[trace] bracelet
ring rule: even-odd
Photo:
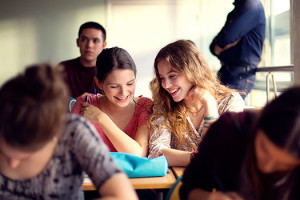
[[[204,120],[213,120],[218,119],[218,116],[211,116],[207,117],[204,117]]]

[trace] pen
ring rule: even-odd
[[[88,103],[88,95],[86,95],[85,102]]]

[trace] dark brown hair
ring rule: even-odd
[[[261,200],[268,199],[275,199],[273,191],[268,184],[269,178],[271,175],[264,174],[258,169],[256,160],[254,143],[256,135],[259,129],[263,130],[264,134],[268,137],[268,139],[278,147],[284,149],[297,159],[300,159],[300,86],[296,86],[287,89],[279,96],[265,106],[261,112],[260,116],[257,121],[256,125],[253,129],[254,133],[250,143],[243,168],[243,173],[247,174],[254,188],[256,195],[255,199]],[[284,195],[290,199],[299,199],[299,197],[295,198],[295,195],[300,195],[296,192],[300,185],[299,176],[300,167],[298,167],[294,170],[297,171],[295,182],[291,189],[292,193]],[[290,179],[286,179],[287,183],[291,185]],[[279,172],[272,174],[281,174]]]
[[[115,70],[120,69],[129,69],[133,71],[135,76],[136,76],[136,66],[132,58],[128,52],[124,49],[117,47],[113,47],[111,48],[107,48],[102,50],[102,52],[98,55],[96,63],[96,76],[101,83],[103,83],[109,74]]]
[[[68,95],[67,88],[62,78],[61,73],[48,64],[31,65],[25,69],[25,72],[6,82],[0,89],[0,137],[8,144],[14,147],[30,151],[33,151],[38,149],[55,136],[61,128],[67,112],[67,99]]]

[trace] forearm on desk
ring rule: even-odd
[[[192,152],[178,150],[176,149],[164,149],[163,152],[164,155],[168,161],[169,166],[186,166],[190,163],[191,159],[191,156]]]
[[[122,173],[118,173],[110,178],[102,185],[98,191],[101,196],[102,197],[97,200],[138,200],[138,198],[131,184],[126,175]]]

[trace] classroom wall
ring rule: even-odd
[[[154,75],[153,70],[153,61],[158,51],[170,42],[180,39],[192,39],[211,65],[213,72],[219,69],[219,61],[211,55],[208,46],[225,21],[227,13],[233,8],[232,0],[223,1],[224,6],[219,6],[220,0],[97,0],[53,0],[49,1],[31,0],[0,0],[0,86],[8,79],[23,70],[26,65],[41,62],[50,62],[54,65],[63,60],[74,58],[80,55],[76,42],[79,26],[86,21],[96,21],[102,24],[107,30],[107,47],[118,46],[126,49],[131,54],[137,65],[137,84],[136,95],[152,96],[149,86],[150,81]]]
[[[89,1],[75,0],[70,1],[64,0],[53,0],[49,1],[31,0],[8,0],[0,0],[0,7],[0,85],[9,78],[23,70],[26,65],[32,64],[38,62],[50,62],[55,65],[62,60],[69,59],[79,56],[79,50],[76,45],[76,40],[78,32],[79,26],[86,21],[96,21],[106,26],[106,13],[105,0],[87,0]]]
[[[136,95],[143,95],[148,97],[152,96],[149,86],[149,82],[153,79],[154,75],[153,65],[155,57],[160,49],[170,43],[180,39],[191,39],[203,53],[206,58],[210,53],[208,49],[209,43],[217,30],[212,31],[212,27],[219,29],[224,23],[221,17],[221,25],[217,23],[213,25],[209,23],[209,19],[213,20],[217,17],[210,14],[207,8],[214,5],[210,2],[199,0],[107,0],[107,18],[108,46],[118,46],[126,49],[132,56],[137,66],[137,82]],[[228,5],[233,6],[230,2]]]

